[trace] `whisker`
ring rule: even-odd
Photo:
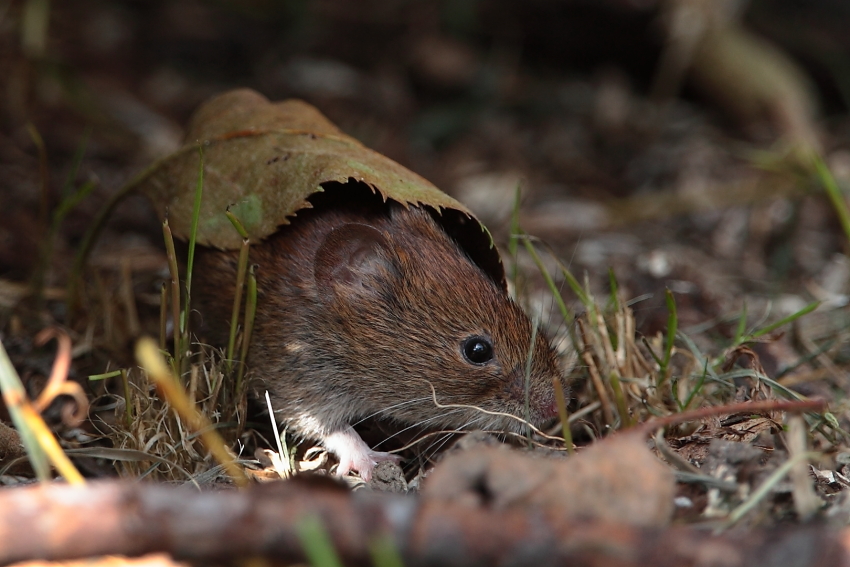
[[[437,399],[436,391],[431,383],[426,381],[431,389],[432,393],[432,399],[436,407],[444,409],[455,408],[474,409],[480,413],[495,416],[499,416],[514,420],[530,428],[535,433],[544,437],[548,436],[538,428],[526,420],[511,413],[486,410],[478,406],[465,404],[441,404]]]
[[[422,456],[426,461],[430,461],[442,448],[451,438],[455,433],[446,433],[432,442],[432,443],[421,452]]]
[[[422,435],[411,441],[404,446],[396,450],[395,452],[400,452],[411,448],[422,443],[422,442],[435,437],[447,434],[451,435],[461,433],[460,428],[454,428],[456,429],[434,431],[430,431],[422,434]],[[460,427],[467,427],[479,421],[476,419]]]
[[[350,425],[355,426],[361,424],[362,422],[381,414],[386,413],[394,409],[422,402],[430,399],[430,397],[425,397],[417,398],[409,400],[404,401],[382,409],[374,412],[372,414],[368,415],[353,423]]]
[[[429,460],[440,451],[447,442],[456,434],[467,428],[475,428],[473,426],[484,420],[485,416],[477,416],[456,429],[454,432],[446,432],[446,434],[435,440],[427,447],[422,451],[422,455],[428,460]]]
[[[400,430],[393,433],[375,445],[375,449],[382,444],[405,432],[415,428],[420,427],[428,423],[464,411],[461,409],[457,409],[450,412],[435,416],[410,425]]]

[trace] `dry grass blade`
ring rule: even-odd
[[[562,433],[565,445],[569,453],[573,454],[575,451],[572,435],[569,425],[570,421],[570,417],[567,410],[566,401],[562,384],[558,378],[554,378],[553,383],[555,394],[556,403],[561,424]]]
[[[172,335],[174,339],[174,355],[175,368],[180,369],[183,350],[181,344],[181,332],[180,327],[181,315],[181,300],[178,265],[177,258],[172,232],[167,218],[162,222],[163,236],[167,254],[171,289],[172,327],[173,325]]]
[[[290,454],[286,445],[281,440],[281,435],[279,431],[272,402],[268,391],[265,391],[265,398],[272,429],[274,432],[277,453],[270,451],[265,452],[272,462],[272,466],[279,476],[285,479],[291,477],[294,471],[290,465]]]
[[[219,463],[224,466],[231,479],[239,486],[247,486],[248,480],[243,470],[237,466],[228,451],[222,438],[213,428],[209,420],[196,409],[168,369],[154,341],[149,338],[142,338],[136,344],[136,356],[140,363],[162,392],[167,400],[194,432],[198,433],[208,449]]]
[[[599,305],[578,319],[579,336],[578,341],[582,359],[585,363],[600,403],[606,424],[612,425],[617,421],[615,414],[619,416],[620,425],[628,426],[634,422],[634,414],[640,408],[630,406],[630,400],[653,400],[658,396],[650,386],[655,380],[650,378],[655,372],[636,343],[634,317],[630,308],[618,301],[616,310],[611,318],[611,329]]]
[[[581,356],[586,365],[601,406],[604,418],[605,424],[611,427],[614,423],[614,414],[609,395],[603,383],[598,366],[591,350],[592,346],[585,346],[591,344],[592,339],[588,330],[588,322],[579,318],[578,323],[580,331],[579,340],[579,346],[581,350]]]
[[[800,460],[790,471],[793,487],[794,506],[798,516],[804,521],[808,520],[824,503],[816,494],[812,486],[808,463]],[[800,415],[793,415],[787,420],[788,426],[788,445],[791,457],[805,453],[807,449],[807,434],[805,420]]]
[[[257,307],[257,295],[258,291],[257,286],[256,270],[257,266],[252,265],[248,271],[247,278],[247,295],[245,303],[244,326],[240,356],[240,365],[237,373],[236,390],[238,392],[242,390],[247,358],[252,334]]]
[[[85,448],[69,449],[65,452],[70,455],[102,459],[106,459],[114,461],[139,462],[147,462],[151,461],[158,462],[178,470],[193,484],[200,489],[200,485],[193,476],[191,472],[182,467],[177,462],[154,455],[148,452],[126,449],[102,447],[87,447]]]
[[[228,340],[226,362],[228,375],[231,374],[237,334],[240,308],[242,304],[242,297],[245,284],[250,243],[246,237],[243,241],[238,260],[237,277],[233,306],[231,316],[230,332]]]

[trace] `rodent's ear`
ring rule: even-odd
[[[318,249],[314,261],[314,276],[320,296],[324,299],[332,299],[340,288],[359,290],[367,290],[364,280],[369,276],[385,271],[396,272],[392,259],[392,249],[388,240],[381,232],[372,226],[356,223],[349,223],[333,229],[326,237]]]

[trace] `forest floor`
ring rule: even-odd
[[[35,392],[48,374],[55,350],[34,346],[34,335],[44,326],[64,325],[75,346],[71,375],[96,400],[109,388],[86,377],[133,366],[133,343],[140,334],[160,335],[160,289],[169,271],[160,222],[146,198],[131,195],[113,211],[84,272],[86,301],[72,314],[66,289],[82,237],[109,196],[151,162],[180,148],[190,113],[208,97],[233,87],[251,87],[275,101],[295,97],[309,101],[346,133],[419,174],[468,206],[490,228],[510,274],[516,265],[520,277],[511,281],[514,293],[565,352],[576,347],[568,339],[578,324],[564,319],[530,254],[507,252],[513,226],[539,239],[541,256],[572,316],[592,323],[587,305],[565,282],[558,263],[568,268],[615,329],[616,313],[628,318],[636,355],[648,361],[650,381],[669,380],[667,393],[647,402],[645,382],[629,384],[628,412],[635,421],[688,408],[754,400],[825,399],[830,414],[809,414],[807,443],[821,454],[810,469],[824,502],[839,506],[837,494],[850,488],[850,351],[848,347],[849,239],[819,177],[794,158],[781,119],[744,115],[689,83],[683,96],[650,96],[655,61],[663,51],[658,12],[610,1],[606,8],[566,2],[561,13],[537,3],[499,1],[476,16],[459,9],[465,2],[392,3],[374,0],[356,8],[343,0],[312,3],[162,1],[141,3],[71,0],[51,5],[46,34],[24,27],[26,10],[39,2],[10,2],[0,11],[0,245],[0,336],[20,375]],[[735,480],[754,488],[790,457],[782,414],[766,412],[735,421],[714,417],[668,432],[668,450],[693,465],[732,468]],[[808,117],[822,159],[841,188],[850,185],[850,123],[845,108],[830,99]],[[625,424],[607,414],[589,370],[596,356],[573,359],[571,413],[594,406],[573,423],[573,440],[583,446]],[[684,521],[701,521],[735,508],[745,496],[722,503],[699,483],[678,487],[677,514]],[[773,491],[771,514],[751,518],[752,524],[773,524],[795,517],[787,484]],[[651,359],[665,350],[672,320],[678,329],[669,369],[660,369]],[[116,474],[107,459],[90,459],[81,465],[91,477]],[[734,454],[716,438],[757,446],[756,453]],[[818,309],[775,329],[768,327],[816,302]],[[64,438],[71,447],[92,431]],[[44,286],[43,298],[32,297],[33,286]]]

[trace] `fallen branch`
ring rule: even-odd
[[[0,564],[36,559],[58,560],[114,554],[133,556],[165,551],[176,559],[217,564],[243,563],[253,558],[263,558],[276,565],[305,561],[297,529],[307,518],[318,518],[325,527],[342,561],[348,565],[370,565],[369,545],[378,538],[389,538],[407,566],[582,565],[631,567],[640,565],[671,566],[700,564],[782,566],[792,556],[796,566],[840,565],[850,563],[850,530],[829,529],[820,526],[712,534],[708,531],[681,526],[664,529],[640,529],[627,526],[565,519],[555,509],[495,510],[405,496],[366,492],[351,493],[329,482],[289,481],[256,486],[244,491],[228,490],[200,493],[187,487],[101,481],[84,486],[46,485],[0,490]]]

